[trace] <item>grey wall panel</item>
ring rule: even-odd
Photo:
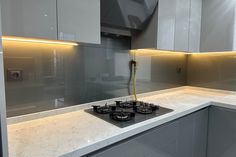
[[[235,71],[236,63],[235,61],[236,55],[235,53],[215,53],[211,54],[196,54],[190,55],[188,56],[187,83],[188,85],[195,86],[210,88],[229,90],[231,90],[235,91],[236,89],[236,75]]]
[[[108,37],[103,37],[101,45],[92,44],[80,45],[74,48],[62,46],[48,46],[37,44],[18,43],[12,44],[8,42],[4,41],[4,55],[7,108],[8,116],[13,116],[42,111],[95,101],[128,95],[132,93],[132,88],[129,88],[128,83],[130,75],[129,66],[129,62],[131,58],[129,54],[130,44],[130,38],[124,38],[116,39]],[[138,65],[137,78],[137,87],[138,93],[148,92],[163,89],[182,86],[186,84],[186,56],[182,54],[168,54],[162,53],[158,55],[137,56]],[[7,71],[14,69],[22,70],[22,80],[18,81],[12,81],[7,76]]]

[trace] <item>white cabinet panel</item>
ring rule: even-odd
[[[200,50],[200,40],[201,28],[201,24],[202,6],[202,0],[191,0],[190,13],[190,17],[189,40],[189,51],[192,52],[199,52]]]
[[[153,48],[165,50],[184,51],[199,51],[200,47],[201,18],[202,0],[159,0],[157,8],[150,22],[143,32],[134,34],[132,40],[132,49],[143,48]]]
[[[59,39],[62,40],[75,41],[77,42],[90,43],[100,44],[100,0],[58,0],[57,2],[58,16],[58,27]]]
[[[175,39],[174,46],[174,50],[179,51],[188,51],[189,49],[189,44],[188,46],[189,40],[189,30],[190,18],[189,20],[190,14],[190,0],[176,0],[176,6],[175,29],[175,36],[174,41]]]
[[[176,4],[176,0],[159,0],[158,21],[158,27],[157,48],[160,49],[170,50],[174,50],[174,45],[175,27],[175,20]]]
[[[53,39],[57,39],[57,28],[56,5],[56,0],[2,0],[2,15],[3,31],[3,35],[14,36],[27,37],[40,38]]]
[[[234,34],[235,30],[235,19],[236,5],[236,1],[234,0],[203,0],[202,15],[202,19],[201,40],[201,49],[199,49],[203,52],[209,52],[230,51],[235,51],[234,47],[235,43],[235,39],[234,39],[236,35]]]

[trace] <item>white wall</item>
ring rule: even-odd
[[[3,157],[7,157],[8,155],[8,150],[7,133],[6,115],[6,108],[5,91],[4,73],[3,66],[3,55],[2,46],[2,42],[0,39],[0,122],[1,128],[0,126],[1,132],[1,137],[2,141],[0,141],[0,146],[2,146],[2,151],[3,149],[2,155]],[[0,38],[2,35],[1,18],[1,8],[0,9]],[[1,3],[0,6],[1,7]]]
[[[6,121],[6,111],[5,94],[5,89],[4,80],[3,63],[3,54],[1,50],[0,53],[0,120],[1,128],[0,126],[1,130],[2,142],[1,141],[2,145],[2,146],[4,157],[7,156],[8,149],[7,144],[7,138]]]

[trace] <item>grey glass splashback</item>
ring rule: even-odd
[[[130,45],[130,38],[116,38],[102,37],[102,45],[80,45],[76,47],[66,46],[61,46],[27,43],[15,43],[4,41],[4,53],[5,75],[6,85],[7,113],[9,117],[48,110],[95,101],[128,95],[132,93],[132,86],[130,89],[128,84],[130,76],[129,62],[132,57],[129,53]],[[136,56],[138,62],[137,79],[137,87],[138,93],[148,92],[163,89],[181,86],[186,84],[186,56],[182,54],[167,54],[163,53],[158,55]]]
[[[234,52],[223,52],[221,53],[215,53],[201,54],[189,55],[188,58],[188,69],[187,76],[188,85],[195,86],[210,88],[219,89],[230,90],[235,91],[236,89],[236,71],[235,73],[236,65],[236,53]]]

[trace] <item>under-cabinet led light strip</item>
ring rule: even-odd
[[[2,36],[2,40],[11,41],[26,42],[40,43],[47,44],[52,44],[67,45],[74,46],[78,46],[78,44],[73,42],[56,41],[52,40],[45,40],[41,39],[27,38],[20,37],[6,36]]]
[[[193,56],[205,56],[210,55],[208,56],[213,55],[236,55],[236,51],[230,51],[214,52],[187,52],[181,51],[183,52],[173,51],[164,50],[154,49],[135,49],[130,51],[131,54],[135,54],[139,56],[139,55],[142,56],[152,56],[159,55],[164,54],[162,55],[171,54],[182,54],[190,56],[190,55]]]

